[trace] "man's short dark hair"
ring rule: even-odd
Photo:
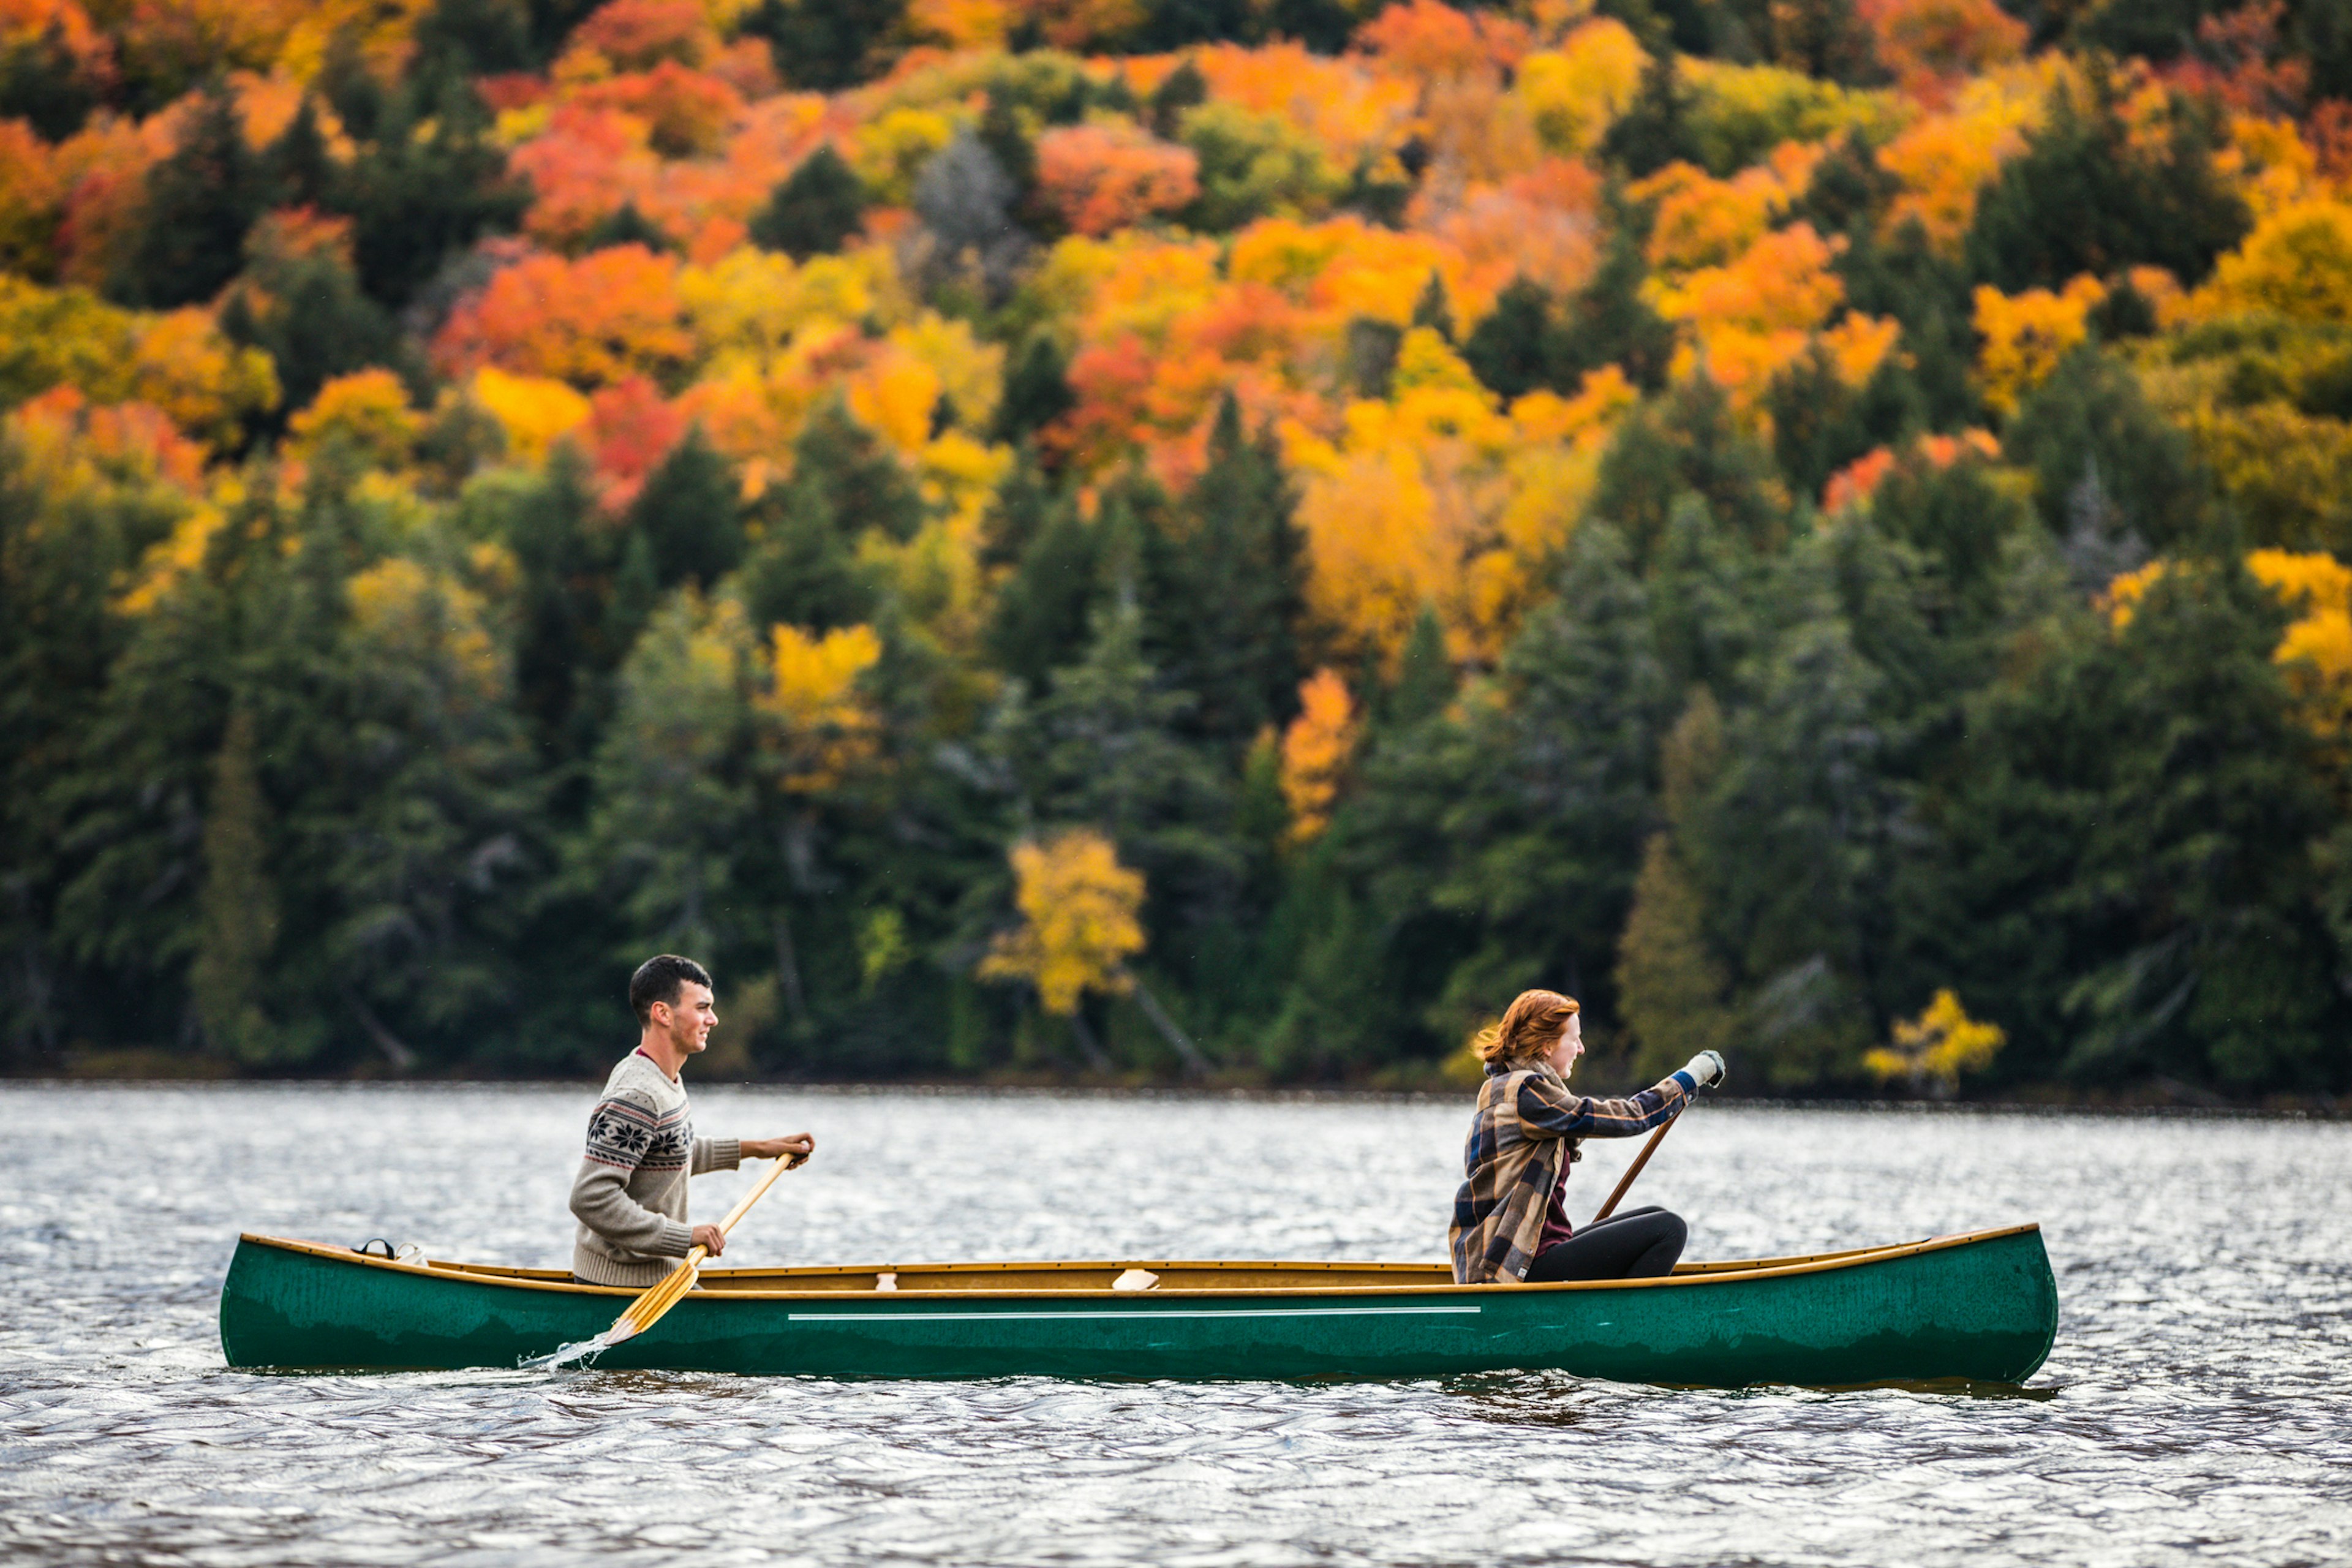
[[[684,984],[692,983],[714,990],[709,972],[692,959],[672,954],[660,954],[646,961],[634,973],[629,987],[629,1002],[642,1026],[650,1023],[650,1008],[656,1003],[676,1006]]]

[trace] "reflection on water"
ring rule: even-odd
[[[2029,1217],[2044,1223],[2063,1307],[2057,1351],[2030,1388],[1671,1391],[1529,1373],[1405,1384],[845,1384],[597,1370],[293,1377],[231,1373],[221,1365],[213,1313],[236,1231],[422,1243],[432,1255],[544,1266],[569,1260],[565,1196],[592,1089],[0,1086],[10,1148],[0,1207],[0,1552],[14,1563],[2316,1563],[2352,1561],[2351,1128],[2330,1124],[1701,1109],[1642,1177],[1641,1194],[1688,1218],[1695,1258],[1852,1247]],[[1031,1256],[1440,1258],[1465,1110],[1446,1103],[698,1089],[706,1131],[818,1131],[819,1159],[781,1184],[738,1230],[729,1261],[878,1262]],[[1575,1181],[1589,1211],[1621,1171],[1633,1144],[1592,1147]],[[720,1213],[746,1178],[726,1173],[696,1183],[698,1214]]]

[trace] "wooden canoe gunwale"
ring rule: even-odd
[[[1313,1261],[1167,1260],[1139,1259],[935,1263],[703,1270],[706,1286],[694,1300],[824,1301],[849,1296],[905,1301],[1112,1298],[1131,1302],[1139,1297],[1202,1299],[1276,1296],[1413,1297],[1499,1289],[1517,1293],[1586,1292],[1721,1285],[1830,1272],[2038,1232],[2038,1221],[1874,1247],[1780,1258],[1681,1264],[1671,1276],[1654,1279],[1467,1287],[1451,1280],[1415,1285],[1318,1285],[1309,1282],[1315,1271],[1431,1273],[1438,1265]],[[1297,1271],[1304,1277],[1297,1286],[1176,1287],[1129,1293],[1100,1288],[927,1289],[919,1288],[751,1289],[732,1281],[759,1276],[840,1278],[892,1274],[1121,1271],[1131,1268],[1163,1273],[1182,1270]],[[247,1232],[240,1241],[405,1275],[542,1292],[634,1297],[640,1289],[575,1284],[566,1272],[430,1260],[420,1266],[359,1253],[337,1246]]]

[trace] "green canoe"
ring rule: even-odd
[[[2026,1225],[1848,1252],[1735,1262],[1683,1264],[1666,1279],[1528,1286],[1455,1286],[1444,1267],[1418,1264],[1236,1262],[1055,1262],[706,1270],[696,1289],[646,1333],[603,1354],[597,1366],[856,1378],[1408,1379],[1510,1369],[1549,1369],[1620,1381],[1721,1386],[1931,1381],[2021,1382],[2042,1365],[2054,1340],[2057,1292],[2037,1226]],[[413,1369],[509,1368],[604,1330],[635,1292],[574,1285],[564,1273],[441,1262],[407,1265],[323,1245],[244,1235],[224,1285],[219,1326],[232,1367]]]

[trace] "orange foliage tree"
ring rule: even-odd
[[[459,304],[435,342],[436,361],[453,374],[487,363],[515,374],[552,377],[585,388],[616,383],[635,374],[676,374],[694,353],[695,341],[681,319],[677,259],[634,243],[596,250],[576,260],[544,254],[531,255],[499,271],[481,292]]]

